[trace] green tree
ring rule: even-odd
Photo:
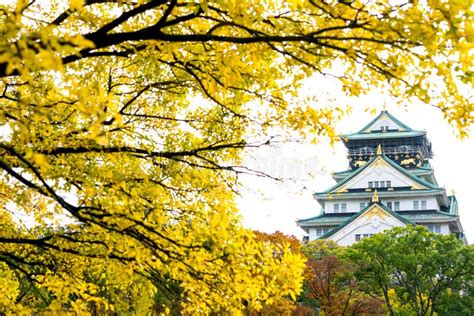
[[[313,107],[293,100],[301,80],[315,73],[338,77],[348,94],[357,95],[379,86],[402,98],[416,97],[441,109],[463,136],[472,122],[472,103],[458,91],[460,82],[470,83],[471,1],[428,1],[424,4],[406,3],[322,0],[280,1],[82,0],[20,1],[0,6],[0,171],[0,259],[4,284],[20,284],[19,278],[47,289],[52,308],[87,310],[91,301],[109,306],[110,300],[101,296],[94,281],[87,278],[84,269],[102,270],[105,264],[115,264],[125,277],[142,276],[158,291],[172,284],[182,290],[180,311],[185,313],[236,312],[248,307],[261,309],[269,297],[297,296],[302,282],[303,259],[286,247],[255,241],[252,232],[242,229],[234,200],[238,173],[253,172],[241,166],[243,149],[269,143],[269,133],[275,125],[315,138],[335,135],[332,124],[341,112],[330,107]],[[19,288],[7,286],[5,310],[22,308],[14,302]],[[15,211],[30,216],[38,227],[31,230],[12,218]],[[161,299],[164,311],[174,308],[174,302]]]
[[[466,316],[471,315],[474,308],[474,283],[472,280],[470,285],[468,284],[460,290],[453,290],[447,291],[442,293],[438,301],[438,303],[434,308],[435,312],[439,315],[446,315],[450,314],[455,315]]]
[[[367,292],[373,295],[381,295],[384,299],[391,315],[398,315],[397,306],[409,314],[424,315],[433,315],[435,311],[439,310],[440,300],[451,294],[453,298],[457,295],[467,291],[472,285],[474,278],[474,250],[472,246],[463,244],[452,235],[433,234],[423,227],[408,226],[403,228],[399,227],[363,240],[353,245],[349,257],[359,266],[356,275],[362,288]]]
[[[303,252],[307,257],[307,263],[306,276],[303,287],[303,292],[299,300],[300,304],[309,307],[323,315],[382,315],[386,313],[382,300],[372,297],[359,290],[358,281],[355,276],[356,266],[354,263],[347,259],[345,255],[347,248],[338,246],[335,242],[328,240],[317,240],[308,244],[303,247]]]

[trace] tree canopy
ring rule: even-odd
[[[386,314],[382,300],[376,296],[372,297],[361,291],[358,283],[362,281],[354,277],[358,267],[350,260],[346,259],[344,254],[348,249],[337,245],[335,242],[328,240],[316,240],[304,246],[303,251],[307,257],[307,261],[306,278],[303,289],[304,296],[300,298],[302,304],[311,307],[318,307],[319,314],[328,315],[382,315]]]
[[[474,307],[472,295],[474,281],[473,246],[464,244],[453,235],[431,234],[425,227],[409,225],[405,227],[396,227],[362,240],[346,247],[337,245],[333,240],[316,240],[303,245],[300,251],[305,255],[307,268],[302,292],[297,301],[297,307],[293,315],[466,315],[471,315]]]
[[[384,298],[387,307],[391,315],[431,315],[443,308],[441,300],[444,296],[451,296],[454,300],[459,294],[469,299],[474,279],[474,249],[472,245],[466,246],[453,235],[432,234],[424,227],[416,227],[408,226],[404,228],[398,227],[382,234],[377,234],[371,238],[362,241],[353,245],[349,258],[359,266],[356,274],[361,288],[372,295],[378,295]],[[454,311],[451,306],[444,311]],[[472,303],[472,299],[463,301]]]
[[[286,245],[277,246],[256,240],[251,233],[241,227],[235,204],[236,179],[240,172],[257,173],[241,166],[243,149],[269,143],[268,130],[278,125],[315,139],[321,136],[335,137],[332,120],[339,115],[336,108],[292,102],[301,80],[316,73],[340,79],[347,94],[358,95],[383,86],[400,98],[416,97],[439,108],[463,136],[472,122],[472,102],[458,87],[473,84],[469,48],[472,41],[472,1],[343,1],[313,0],[305,1],[243,0],[235,1],[121,0],[21,1],[0,7],[0,170],[0,284],[10,284],[1,300],[3,310],[26,309],[24,289],[35,290],[45,308],[87,310],[94,300],[105,309],[110,305],[98,293],[104,290],[99,280],[102,272],[144,279],[142,290],[149,294],[175,289],[174,293],[182,298],[184,312],[238,311],[249,306],[259,310],[269,298],[298,295],[304,261]],[[116,290],[126,286],[126,282],[115,285]],[[30,217],[22,221],[17,216]]]

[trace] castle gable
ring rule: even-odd
[[[325,192],[324,193],[329,194],[342,193],[355,190],[376,189],[392,190],[397,188],[401,188],[417,190],[425,189],[438,189],[437,187],[413,175],[408,172],[384,155],[377,155],[358,170]]]
[[[375,203],[370,205],[364,210],[354,216],[341,225],[324,236],[322,238],[333,240],[341,245],[349,245],[359,240],[398,226],[405,226],[412,223],[378,203]]]
[[[412,131],[412,129],[406,125],[401,122],[386,111],[382,111],[378,116],[357,133],[370,133],[384,131]]]

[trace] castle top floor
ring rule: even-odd
[[[342,135],[341,138],[348,151],[348,155],[349,165],[351,169],[356,169],[365,163],[376,154],[379,144],[383,149],[384,154],[400,165],[406,168],[414,168],[422,166],[424,162],[433,156],[431,147],[431,143],[427,139],[425,131],[414,130],[398,120],[387,111],[382,111],[378,116],[356,133]]]

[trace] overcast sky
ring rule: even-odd
[[[311,217],[319,214],[322,208],[312,197],[312,193],[325,190],[336,183],[329,174],[333,171],[342,171],[348,168],[345,146],[339,141],[333,148],[324,139],[321,144],[315,145],[293,143],[259,150],[247,159],[247,164],[276,176],[293,179],[278,183],[271,180],[252,176],[242,177],[243,188],[239,203],[244,225],[250,228],[267,232],[281,231],[301,238],[305,234],[294,222],[299,218]],[[348,99],[340,95],[341,104],[348,101],[353,105],[353,112],[336,125],[338,133],[348,133],[358,131],[371,120],[384,108],[412,129],[426,130],[428,139],[432,142],[434,157],[431,161],[439,185],[446,188],[449,196],[453,190],[458,200],[461,220],[469,243],[474,243],[474,211],[473,168],[474,142],[472,137],[461,140],[456,137],[454,128],[445,121],[440,111],[433,107],[425,105],[417,105],[397,106],[393,100],[380,94],[375,94],[368,97]],[[364,111],[368,106],[378,111],[374,115]],[[328,86],[327,94],[339,93]],[[311,89],[311,86],[306,85],[305,89]]]

